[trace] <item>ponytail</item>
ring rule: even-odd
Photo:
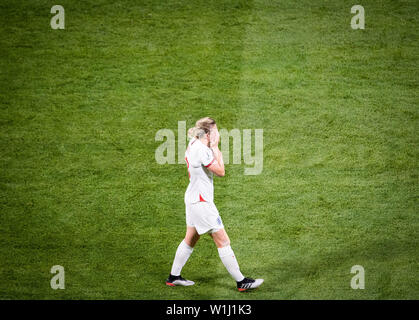
[[[206,133],[205,130],[197,127],[194,127],[189,129],[187,135],[189,139],[198,138],[198,139],[203,137]]]

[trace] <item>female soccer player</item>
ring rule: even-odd
[[[220,259],[230,274],[237,283],[237,287],[239,291],[257,288],[263,283],[263,279],[253,279],[244,277],[241,272],[233,251],[230,245],[230,240],[225,230],[219,213],[214,203],[213,174],[221,177],[225,175],[224,163],[222,155],[218,147],[220,136],[214,119],[207,117],[197,121],[194,128],[189,129],[188,135],[191,139],[185,153],[185,158],[187,165],[189,174],[190,182],[185,194],[186,218],[187,229],[185,237],[178,247],[175,256],[169,277],[166,281],[167,286],[189,286],[194,284],[194,282],[181,277],[181,270],[191,255],[194,247],[202,234],[209,233],[217,246]]]

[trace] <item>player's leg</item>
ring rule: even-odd
[[[193,227],[187,226],[186,234],[184,240],[188,246],[189,246],[192,248],[194,247],[198,240],[199,240],[200,236],[197,231],[195,227]]]
[[[253,289],[259,287],[263,283],[263,279],[253,279],[244,277],[240,270],[237,260],[233,251],[230,245],[230,240],[224,228],[223,228],[215,232],[210,233],[218,249],[219,254],[220,258],[227,270],[237,283],[237,287],[239,291],[244,291],[248,289]]]
[[[237,282],[242,281],[244,277],[241,272],[236,258],[232,249],[230,245],[230,240],[224,228],[215,232],[209,233],[217,246],[219,255],[221,260],[226,268],[230,274]]]
[[[183,267],[193,252],[193,248],[200,237],[195,228],[196,227],[187,226],[187,229],[185,237],[179,245],[176,252],[169,277],[166,281],[166,284],[170,286],[174,286],[178,285],[187,286],[193,285],[195,283],[192,281],[183,279],[180,274]]]
[[[217,248],[222,248],[230,245],[230,240],[224,228],[223,228],[211,233],[210,234],[210,235],[214,241],[215,245],[216,243]]]

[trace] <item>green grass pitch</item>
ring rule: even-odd
[[[60,1],[1,1],[0,11],[0,299],[419,299],[418,142],[418,1],[281,0],[179,1],[64,0]],[[215,179],[215,200],[244,275],[266,279],[257,291],[241,294],[219,259],[216,248],[209,236],[203,236],[181,274],[197,284],[188,288],[164,286],[177,246],[184,236],[185,224],[183,196],[189,180],[185,164],[157,164],[155,133],[162,128],[177,130],[178,121],[186,121],[188,128],[201,116],[214,116],[220,129],[264,129],[264,161],[261,175],[243,175],[245,164],[227,164],[225,177]],[[65,8],[65,30],[52,30],[50,8],[57,3]],[[365,9],[365,30],[351,29],[351,6],[361,4]],[[51,266],[65,267],[65,290],[51,290]],[[365,290],[350,287],[352,265],[363,265],[365,272]]]

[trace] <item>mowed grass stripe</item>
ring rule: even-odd
[[[255,241],[260,247],[259,256],[266,254],[265,260],[259,258],[259,270],[268,265],[266,289],[282,297],[317,298],[334,298],[347,295],[354,298],[383,297],[387,291],[396,290],[394,284],[380,280],[380,275],[386,263],[397,274],[397,260],[407,260],[414,255],[415,240],[407,237],[396,243],[388,244],[386,234],[394,233],[388,223],[395,225],[394,216],[412,217],[414,205],[412,200],[389,202],[385,198],[399,174],[406,175],[395,167],[402,157],[406,169],[414,163],[408,142],[415,140],[412,130],[415,126],[411,115],[415,93],[410,90],[408,95],[401,95],[398,87],[381,93],[383,82],[394,83],[394,77],[388,79],[386,71],[377,65],[363,65],[365,69],[360,69],[359,56],[368,55],[371,60],[394,65],[399,45],[393,37],[389,37],[388,51],[374,49],[383,42],[374,32],[386,27],[376,15],[373,30],[361,35],[351,32],[343,4],[331,3],[321,6],[312,3],[266,5],[255,1],[253,19],[260,22],[248,27],[256,29],[245,42],[249,49],[244,51],[242,84],[243,108],[247,108],[238,126],[247,127],[247,122],[252,119],[252,128],[264,127],[265,146],[264,189],[257,189],[258,178],[243,177],[243,189],[252,190],[251,197],[254,203],[249,203],[236,210],[240,219],[244,216],[258,226],[264,236],[261,241]],[[374,289],[369,291],[369,296],[348,286],[348,271],[357,259],[364,260],[373,274],[370,280]],[[397,67],[413,65],[412,44],[402,51],[406,56]],[[388,148],[388,144],[397,141],[395,135],[400,139],[397,143],[403,155],[396,155]],[[411,190],[413,181],[409,178],[397,186],[402,190]],[[408,68],[404,74],[408,83],[415,82],[413,73]],[[297,17],[311,22],[307,24],[288,24]],[[402,107],[410,111],[406,114],[394,107],[401,104],[396,98],[406,102]],[[283,200],[292,197],[299,201],[290,208],[290,202]],[[400,254],[399,258],[385,254],[386,250]],[[385,214],[379,208],[384,203],[388,204]],[[404,285],[407,290],[414,289],[407,280]],[[415,269],[411,264],[407,278]],[[412,225],[407,233],[416,233]],[[298,265],[301,272],[294,273]],[[376,232],[376,237],[367,233]],[[340,26],[332,29],[331,24]],[[259,36],[264,30],[264,38]],[[295,279],[300,274],[301,281]],[[388,131],[395,133],[390,137]],[[396,197],[404,196],[398,192]]]

